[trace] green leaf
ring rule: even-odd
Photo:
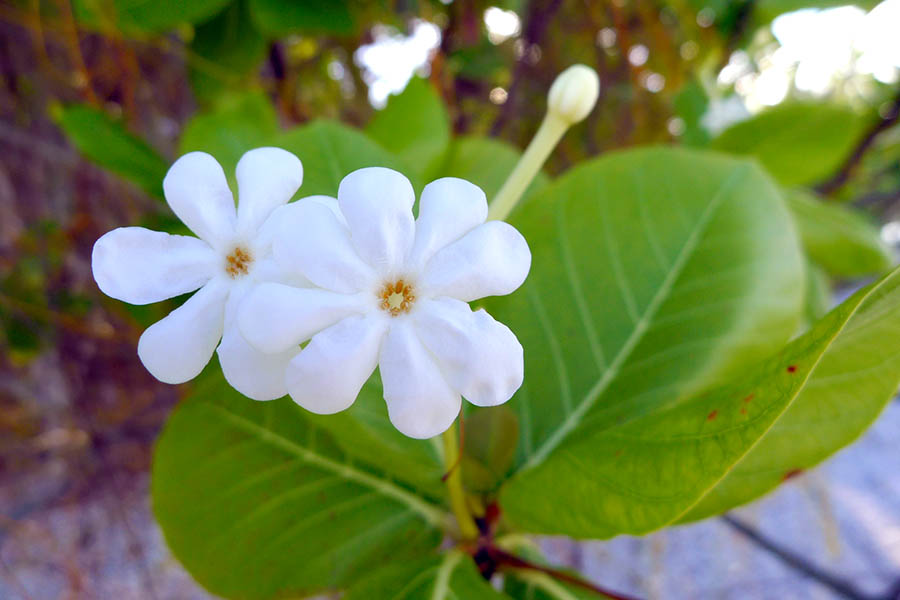
[[[609,154],[579,166],[530,199],[512,220],[529,242],[533,258],[531,271],[521,291],[486,303],[490,313],[513,329],[525,348],[525,384],[508,405],[518,413],[520,425],[520,461],[534,465],[544,460],[567,436],[583,428],[600,428],[644,414],[684,393],[776,350],[796,329],[802,310],[804,281],[802,257],[793,225],[776,187],[762,171],[750,163],[700,151],[654,148]]]
[[[832,300],[833,296],[830,279],[825,271],[819,266],[807,260],[806,270],[807,276],[805,299],[805,309],[807,321],[811,323],[816,321],[826,314],[832,306]]]
[[[621,533],[642,534],[675,521],[715,487],[719,486],[687,518],[700,518],[726,509],[776,485],[786,471],[774,469],[802,457],[812,463],[854,438],[872,420],[896,390],[900,377],[900,355],[888,341],[900,333],[900,274],[896,273],[856,294],[786,348],[731,383],[629,423],[586,432],[562,446],[552,459],[511,481],[502,498],[507,519],[531,531],[604,539]],[[558,510],[563,497],[567,503],[565,512]],[[743,459],[736,469],[746,477],[735,476],[734,465]],[[548,493],[551,487],[565,493]]]
[[[288,131],[274,140],[274,145],[291,151],[301,159],[304,167],[304,180],[300,190],[300,196],[323,194],[336,197],[340,180],[354,170],[365,167],[378,166],[391,168],[404,173],[404,168],[395,156],[359,131],[336,122],[322,120]],[[412,179],[409,173],[404,174]]]
[[[156,33],[165,31],[183,23],[196,23],[211,17],[224,7],[231,0],[73,0],[73,10],[76,17],[83,25],[102,29],[119,28],[127,32],[147,32]]]
[[[432,85],[425,79],[413,77],[401,94],[390,98],[386,107],[375,115],[366,128],[366,133],[385,148],[394,153],[407,165],[407,170],[416,173],[421,179],[430,180],[428,176],[437,165],[435,164],[444,154],[450,141],[450,126],[449,117],[441,99]]]
[[[789,477],[814,466],[856,439],[875,419],[895,394],[900,383],[900,305],[900,270],[895,270],[877,282],[861,290],[837,308],[823,321],[827,324],[843,319],[840,331],[816,356],[812,353],[797,358],[798,364],[814,364],[810,375],[787,409],[747,454],[682,520],[689,521],[720,513],[761,496]],[[813,331],[802,339],[808,339],[817,335]]]
[[[212,19],[197,26],[190,50],[200,59],[191,61],[190,77],[195,94],[201,101],[208,102],[213,101],[227,89],[233,89],[243,82],[259,65],[265,55],[267,42],[254,27],[249,15],[247,0],[236,0]]]
[[[162,182],[168,168],[167,162],[154,150],[142,140],[126,131],[121,122],[111,119],[106,113],[85,105],[72,105],[53,111],[56,121],[81,154],[102,167],[129,180],[150,194],[162,198]]]
[[[440,176],[450,176],[463,178],[476,184],[485,192],[489,200],[494,197],[517,163],[521,155],[519,150],[508,144],[495,139],[474,137],[461,137],[453,140],[443,165],[440,170]],[[544,173],[539,173],[523,195],[524,199],[545,187],[550,180]]]
[[[875,7],[882,0],[761,0],[757,0],[753,8],[753,18],[760,25],[765,24],[782,14],[806,8],[828,8],[853,4],[869,10]]]
[[[525,348],[525,383],[508,405],[518,412],[520,424],[519,462],[531,469],[543,464],[550,469],[566,457],[554,450],[569,438],[593,434],[656,411],[690,392],[743,369],[747,362],[770,354],[794,333],[802,312],[804,281],[802,257],[791,219],[774,184],[753,164],[699,151],[653,148],[609,154],[572,170],[530,200],[512,220],[529,241],[533,257],[532,270],[521,291],[487,303],[488,311],[514,331]],[[531,524],[533,519],[516,514],[525,498],[517,492],[530,481],[532,470],[518,474],[502,492],[508,516]],[[581,508],[568,495],[571,481],[561,480],[540,492],[577,517]]]
[[[442,556],[431,556],[405,563],[397,563],[380,570],[373,570],[373,575],[351,587],[344,600],[369,600],[376,599],[407,600],[500,600],[508,597],[496,591],[479,573],[472,559],[458,550],[452,550]]]
[[[882,241],[879,228],[862,213],[848,206],[823,203],[811,193],[798,189],[786,192],[786,199],[797,224],[805,250],[812,260],[823,266],[831,274],[841,277],[857,277],[883,272],[890,268],[894,262],[891,249]]]
[[[350,34],[354,32],[356,25],[348,3],[344,0],[305,0],[301,2],[293,0],[250,0],[251,14],[258,28],[271,37],[281,37],[293,33],[315,33]]]
[[[173,412],[156,446],[152,475],[153,508],[171,550],[197,581],[213,593],[230,598],[254,599],[293,597],[343,587],[393,562],[412,560],[434,550],[440,541],[445,511],[376,470],[353,464],[325,433],[311,425],[300,408],[287,398],[265,403],[252,402],[230,389],[220,377],[214,376]]]
[[[193,151],[202,151],[213,155],[220,163],[229,179],[233,178],[235,167],[241,155],[251,149],[262,146],[271,145],[278,129],[276,114],[269,100],[262,92],[252,91],[241,94],[225,96],[210,110],[197,113],[186,125],[180,140],[179,149],[181,154]]]
[[[465,486],[469,491],[486,493],[496,489],[513,465],[518,438],[518,419],[515,413],[506,406],[497,406],[473,411],[464,419],[464,451],[461,465]]]
[[[728,128],[712,141],[712,148],[734,154],[754,156],[782,185],[799,185],[817,182],[832,174],[850,152],[862,133],[866,122],[849,109],[838,106],[818,103],[795,103],[781,104],[758,115]]]

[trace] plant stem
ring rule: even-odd
[[[568,124],[558,116],[549,111],[518,163],[501,188],[491,203],[488,215],[488,220],[504,220],[508,216],[543,165],[547,158],[568,128]]]
[[[456,518],[462,539],[466,541],[478,539],[479,532],[467,505],[465,493],[462,484],[462,476],[459,462],[460,458],[456,422],[442,434],[444,453],[444,462],[446,471],[445,480],[448,490],[451,508]]]

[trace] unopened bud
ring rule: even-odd
[[[600,84],[598,74],[592,69],[584,65],[578,64],[570,67],[559,74],[549,90],[548,99],[548,111],[565,121],[568,126],[581,121],[588,115],[595,105],[598,99]]]

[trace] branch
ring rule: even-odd
[[[874,143],[877,137],[900,120],[900,91],[899,89],[890,108],[885,116],[880,120],[872,125],[859,141],[856,146],[846,159],[838,171],[831,177],[815,186],[816,191],[824,195],[829,195],[843,186],[849,179],[853,171],[861,161],[864,155]]]
[[[543,573],[557,580],[610,598],[614,600],[638,600],[634,597],[626,595],[603,588],[593,583],[564,571],[534,563],[509,553],[495,546],[490,546],[487,550],[491,558],[498,568],[523,569]]]
[[[793,552],[780,546],[760,533],[755,529],[726,513],[721,518],[724,522],[754,543],[777,557],[789,566],[811,578],[843,597],[853,600],[877,600],[873,597],[866,595],[860,591],[848,581],[826,572]]]

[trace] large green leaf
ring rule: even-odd
[[[900,354],[892,340],[900,333],[900,274],[896,273],[856,294],[781,351],[728,385],[698,395],[634,421],[600,430],[586,430],[560,447],[551,459],[512,480],[502,498],[507,517],[527,530],[600,539],[622,533],[641,534],[671,523],[691,508],[717,483],[712,501],[701,503],[692,516],[702,516],[723,510],[776,485],[785,472],[785,463],[793,466],[799,456],[804,466],[853,439],[875,416],[900,383]],[[744,479],[727,474],[740,459],[749,460]],[[558,510],[565,501],[566,511]]]
[[[863,276],[883,272],[891,267],[894,261],[891,249],[882,241],[879,229],[860,212],[846,206],[822,203],[812,194],[799,188],[786,193],[787,203],[795,218],[804,247],[809,256],[833,275],[845,277]]]
[[[173,553],[200,583],[214,593],[230,598],[279,598],[309,594],[320,590],[341,588],[390,563],[414,559],[437,548],[445,514],[442,509],[377,471],[354,463],[336,447],[327,434],[311,425],[304,412],[287,398],[260,404],[239,396],[216,375],[173,412],[157,444],[153,468],[152,491],[154,511]]]
[[[233,89],[244,82],[259,65],[265,55],[267,42],[253,26],[253,22],[249,17],[247,0],[236,0],[213,18],[197,26],[190,46],[196,58],[190,63],[190,76],[195,95],[204,102],[213,101],[227,89]]]
[[[85,105],[73,105],[53,111],[54,117],[69,139],[84,156],[106,169],[131,181],[149,193],[162,198],[162,181],[168,168],[166,161],[142,140],[126,131],[121,122],[112,120],[106,113]]]
[[[398,562],[384,569],[374,570],[370,577],[351,587],[344,600],[498,600],[508,597],[495,590],[481,576],[471,558],[457,550],[452,550],[442,556],[429,556],[416,561],[404,563]]]
[[[832,174],[850,152],[862,133],[865,121],[848,108],[820,103],[784,103],[727,129],[712,141],[712,148],[736,154],[754,156],[783,185],[796,185],[814,183]]]
[[[449,117],[441,99],[434,88],[427,80],[414,76],[401,94],[390,98],[386,108],[378,112],[366,128],[367,135],[398,156],[411,172],[415,172],[421,178],[429,180],[436,163],[445,153],[450,140],[450,126]]]
[[[854,440],[867,428],[897,391],[900,380],[900,271],[895,270],[881,280],[863,289],[828,316],[832,321],[850,313],[838,335],[824,349],[805,384],[788,408],[752,449],[683,520],[694,520],[717,514],[762,495],[790,476],[815,465]],[[810,356],[799,359],[808,363],[816,357]]]
[[[232,0],[74,0],[73,5],[74,14],[82,24],[104,30],[112,28],[120,28],[128,32],[162,32],[184,23],[195,23],[205,20],[219,11]]]
[[[648,413],[715,378],[722,377],[780,347],[796,329],[802,311],[804,284],[802,256],[791,219],[774,184],[753,164],[705,152],[657,148],[614,153],[577,167],[531,198],[512,220],[528,240],[533,256],[532,270],[522,289],[509,296],[488,301],[488,311],[514,331],[525,348],[525,383],[508,405],[518,412],[520,425],[519,463],[536,467],[570,434],[601,429]],[[552,492],[565,494],[566,485],[558,485]]]
[[[179,149],[182,154],[192,151],[203,151],[212,155],[220,162],[228,178],[233,178],[234,170],[241,155],[248,150],[265,145],[271,145],[278,130],[277,117],[269,99],[260,91],[250,91],[240,94],[224,96],[210,110],[197,113],[186,125],[180,140]]]

